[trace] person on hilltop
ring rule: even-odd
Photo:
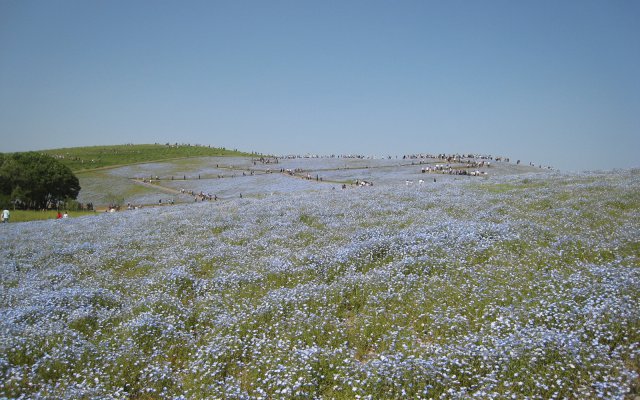
[[[1,216],[2,220],[2,223],[8,223],[10,218],[10,213],[8,209],[4,209],[2,212]]]

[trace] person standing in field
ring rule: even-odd
[[[10,213],[8,209],[4,209],[2,213],[2,222],[4,223],[8,223],[10,218]]]

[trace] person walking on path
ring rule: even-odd
[[[10,218],[10,213],[8,209],[4,209],[2,212],[2,222],[4,223],[8,223]]]

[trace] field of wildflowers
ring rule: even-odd
[[[261,163],[257,157],[197,157],[137,164],[81,172],[77,174],[82,188],[77,201],[103,206],[117,202],[125,204],[151,205],[171,201],[178,203],[193,202],[193,196],[180,194],[179,189],[210,194],[222,199],[238,197],[242,194],[256,197],[309,190],[324,190],[359,181],[373,182],[377,185],[388,185],[405,184],[406,180],[417,184],[421,180],[432,182],[434,178],[440,181],[478,179],[467,176],[421,173],[422,167],[450,164],[441,159],[427,158],[416,160],[405,160],[401,158],[372,158],[317,157],[281,158],[277,162]],[[537,168],[509,163],[495,162],[489,167],[480,168],[491,177],[536,172],[541,172]],[[142,180],[154,180],[152,185],[141,185]],[[459,168],[465,164],[452,162],[453,167]],[[307,182],[300,182],[305,177],[310,178]]]
[[[261,197],[145,209],[69,219],[0,225],[0,398],[103,399],[205,398],[246,399],[299,398],[531,398],[623,398],[639,394],[640,345],[640,171],[571,174],[547,173],[440,182],[436,185],[378,185],[371,187],[297,192]]]

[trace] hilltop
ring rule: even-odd
[[[200,145],[171,143],[157,144],[131,144],[64,148],[43,150],[42,153],[48,154],[59,160],[75,172],[132,164],[193,157],[220,156],[250,156],[252,154],[235,150],[229,150],[223,147],[215,147]]]

